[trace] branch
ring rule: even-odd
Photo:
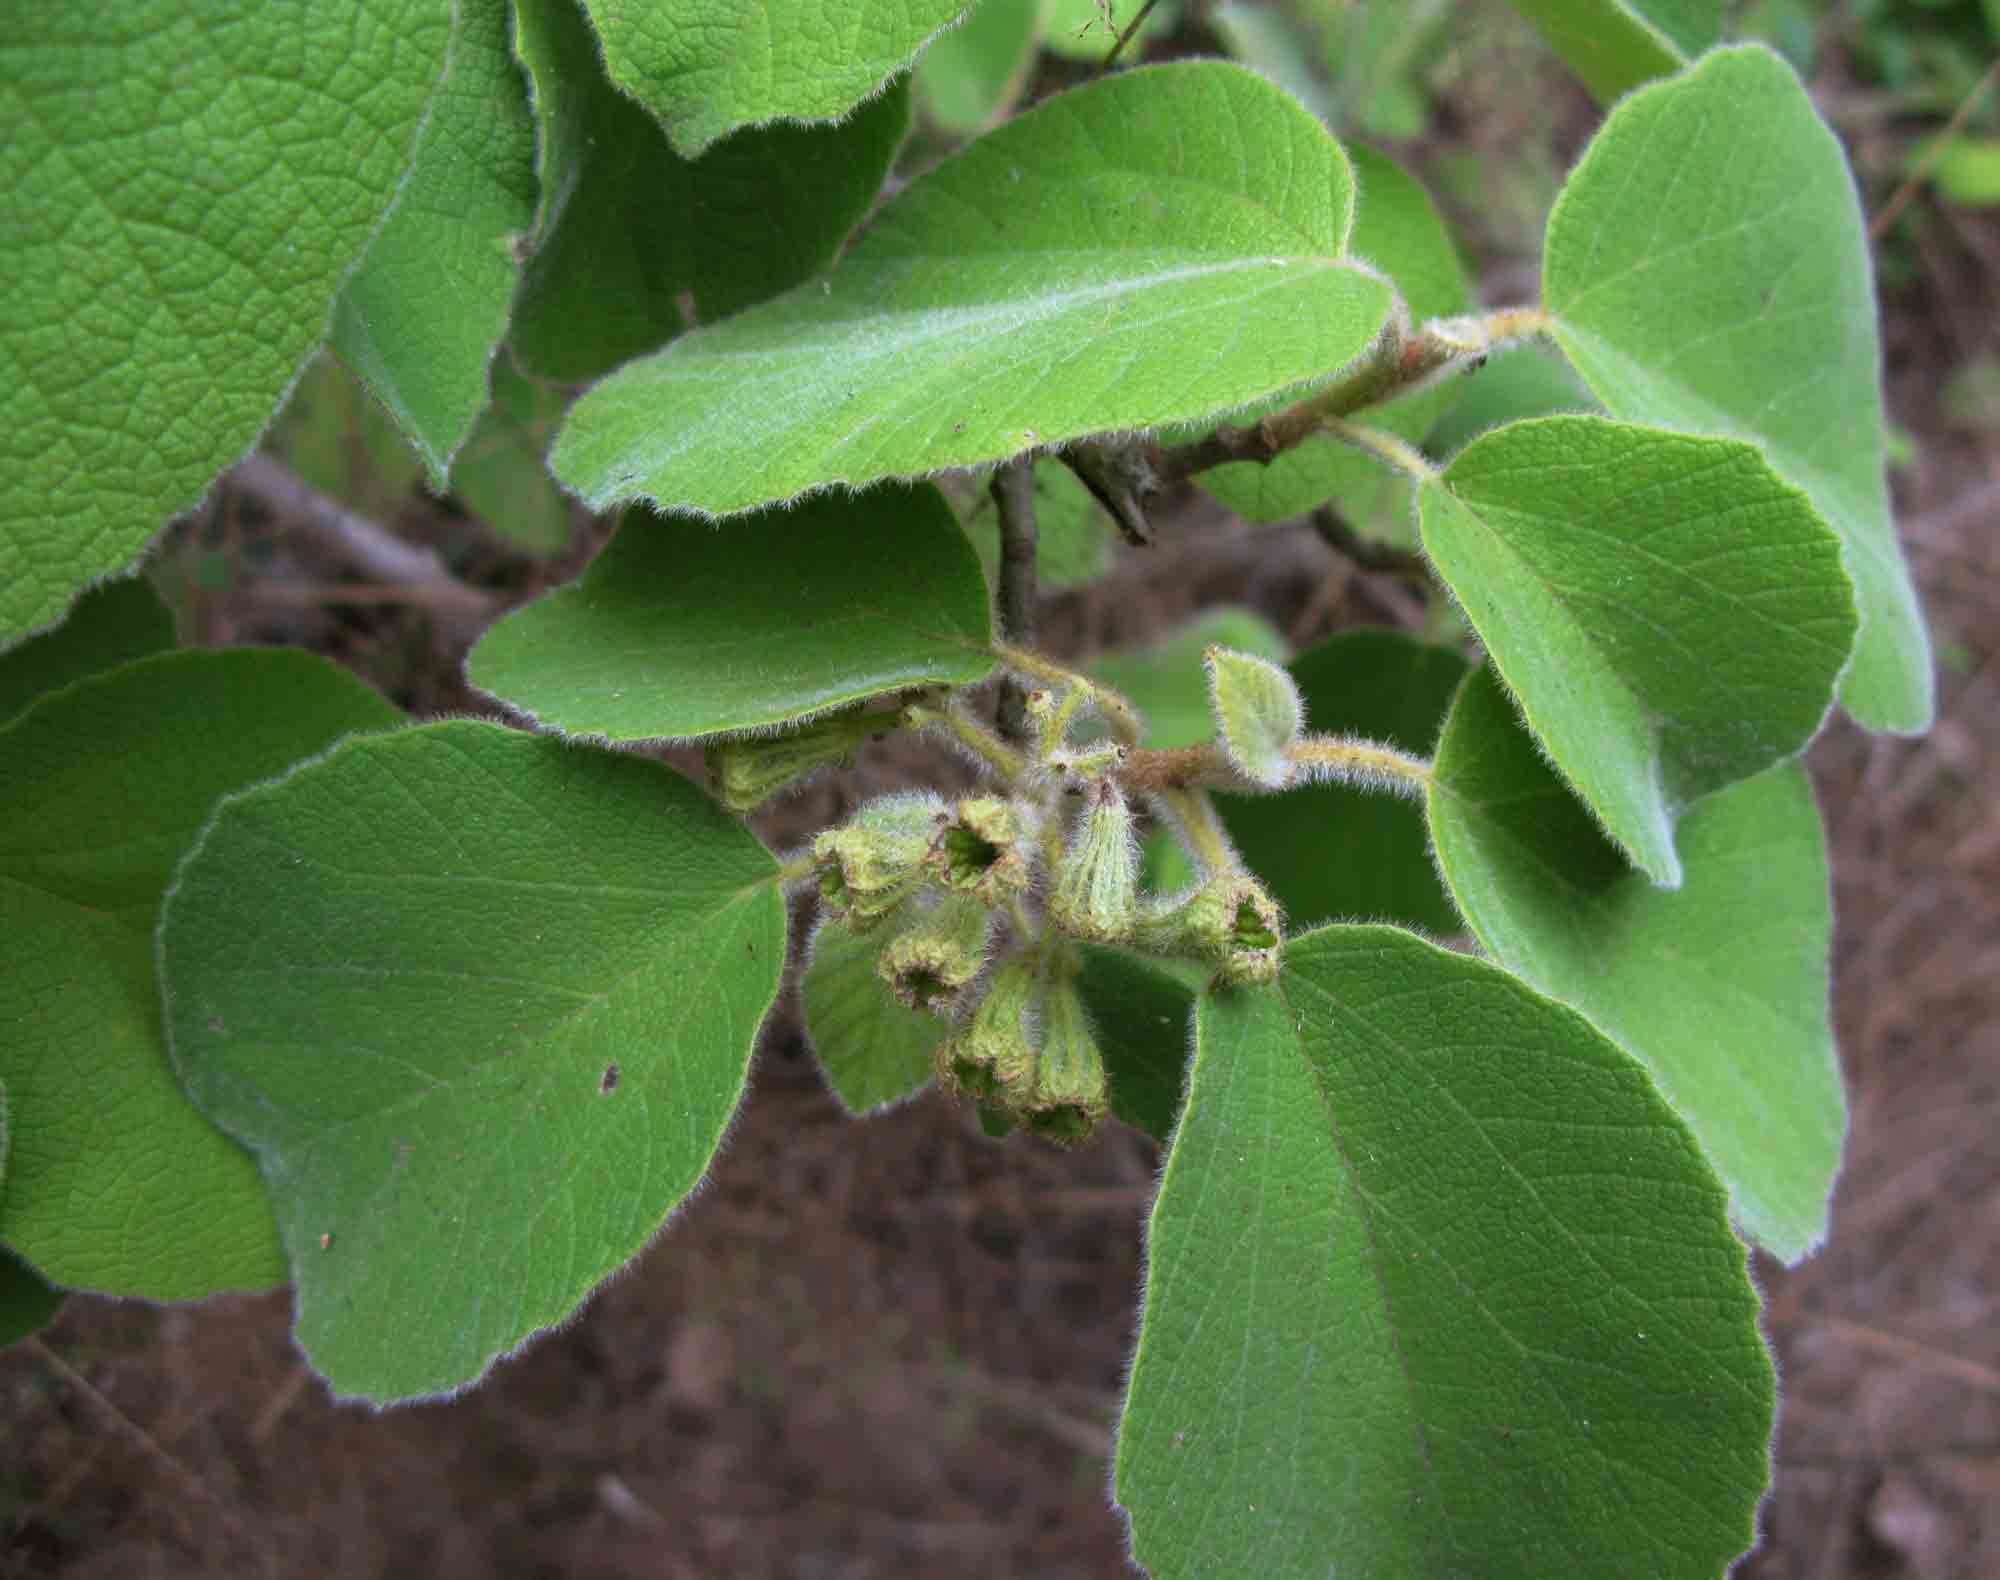
[[[1002,640],[1015,647],[1032,647],[1035,638],[1038,532],[1033,491],[1033,458],[1024,456],[1002,464],[994,473],[989,486],[998,516],[1000,551],[996,609]],[[1027,688],[1016,675],[1008,674],[1002,681],[998,722],[1002,738],[1016,744],[1026,744],[1030,734],[1026,705]]]
[[[239,463],[227,477],[230,492],[257,505],[273,523],[296,537],[322,557],[353,568],[375,583],[423,590],[425,605],[474,633],[498,613],[502,602],[492,595],[457,580],[435,553],[404,541],[311,487],[280,461],[265,453],[254,453]]]

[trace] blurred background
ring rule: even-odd
[[[651,1248],[581,1312],[461,1399],[379,1413],[333,1405],[291,1346],[286,1292],[177,1309],[75,1297],[45,1334],[0,1356],[0,1576],[187,1576],[979,1576],[1102,1577],[1127,1573],[1122,1523],[1107,1504],[1108,1456],[1141,1273],[1141,1231],[1160,1159],[1151,1141],[1114,1123],[1076,1152],[985,1136],[934,1095],[856,1122],[826,1093],[789,997],[759,1048],[750,1098],[707,1186]],[[1854,1120],[1829,1246],[1795,1271],[1758,1258],[1785,1396],[1763,1547],[1739,1572],[1763,1580],[2000,1575],[2000,795],[2000,330],[2000,0],[1759,0],[1732,8],[1735,34],[1766,39],[1797,65],[1854,161],[1877,255],[1898,515],[1936,633],[1942,716],[1924,741],[1875,740],[1836,720],[1810,758],[1833,842],[1838,906],[1835,1006]],[[265,446],[197,516],[173,526],[150,569],[189,644],[292,643],[341,659],[418,717],[495,710],[462,681],[463,650],[497,614],[575,574],[609,533],[565,502],[539,469],[564,396],[521,380],[502,359],[491,409],[447,499],[431,496],[391,423],[337,364],[315,366]],[[1437,196],[1488,305],[1533,299],[1543,217],[1600,111],[1499,0],[1294,0],[1262,5],[1166,0],[1137,44],[1143,54],[1236,53],[1295,87],[1343,133],[1391,149]],[[1423,626],[1423,605],[1376,538],[1386,518],[1247,526],[1192,489],[1161,513],[1159,546],[1129,550],[1087,512],[1069,564],[1045,565],[1044,646],[1076,662],[1147,648],[1213,609],[1281,653],[1354,625]],[[904,742],[868,747],[857,770],[759,824],[773,843],[799,838],[875,788],[934,779],[941,767]],[[1030,99],[1083,78],[1107,47],[1091,0],[1047,0],[1046,39],[1012,86]],[[937,159],[992,111],[945,59],[919,76],[922,121],[901,175]]]

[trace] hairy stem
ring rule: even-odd
[[[1217,811],[1205,791],[1198,789],[1171,789],[1160,792],[1156,799],[1177,824],[1187,846],[1210,877],[1238,871],[1242,863],[1230,842]]]

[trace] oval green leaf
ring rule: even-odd
[[[12,5],[0,65],[0,184],[11,206],[7,289],[0,293],[0,621],[0,647],[57,619],[80,587],[124,566],[170,517],[196,502],[217,474],[247,451],[326,329],[333,298],[395,198],[447,53],[451,7],[443,0],[357,0],[341,6],[285,7],[258,0],[132,0],[109,10],[54,0]]]
[[[516,0],[520,22],[516,48],[532,86],[538,125],[541,198],[514,318],[513,345],[525,371],[542,378],[582,384],[671,341],[693,322],[717,319],[797,285],[825,267],[875,197],[909,125],[908,92],[899,85],[837,126],[782,125],[743,131],[698,158],[678,152],[645,109],[605,75],[603,58],[574,0]]]
[[[928,484],[814,498],[717,529],[713,523],[634,510],[581,580],[497,622],[473,649],[467,668],[474,683],[564,732],[625,740],[698,737],[789,724],[856,701],[913,686],[975,684],[991,672],[990,604],[977,557],[940,493]]]
[[[1887,495],[1879,344],[1869,255],[1857,193],[1841,148],[1789,66],[1760,46],[1717,51],[1682,76],[1643,90],[1617,106],[1568,180],[1549,220],[1544,261],[1544,299],[1562,347],[1613,416],[1698,432],[1727,434],[1760,444],[1777,473],[1805,491],[1842,540],[1861,611],[1860,639],[1840,692],[1843,705],[1867,727],[1921,733],[1933,713],[1932,665],[1924,621],[1897,543]]]
[[[1194,62],[1125,72],[1044,102],[925,174],[888,205],[829,277],[682,339],[613,375],[577,403],[552,456],[556,474],[595,508],[638,497],[672,509],[724,515],[819,488],[984,464],[1096,433],[1190,423],[1325,382],[1366,352],[1389,313],[1390,289],[1346,256],[1353,183],[1340,147],[1290,97],[1252,73],[1222,62]]]
[[[1787,1262],[1798,1262],[1822,1240],[1845,1129],[1845,1106],[1828,1013],[1831,912],[1825,844],[1809,781],[1798,764],[1785,764],[1698,802],[1679,827],[1685,886],[1669,894],[1628,871],[1522,730],[1496,679],[1482,670],[1457,698],[1438,753],[1428,802],[1439,864],[1484,947],[1499,963],[1580,1011],[1648,1067],[1731,1189],[1733,1215],[1749,1236]]]
[[[1215,794],[1214,800],[1238,852],[1283,908],[1291,929],[1331,919],[1394,921],[1441,935],[1457,932],[1461,924],[1430,859],[1420,810],[1403,798],[1337,784],[1306,784],[1273,796]],[[1305,700],[1308,726],[1316,732],[1378,740],[1419,757],[1430,754],[1467,665],[1454,651],[1389,630],[1359,630],[1338,635],[1303,654],[1288,666]]]
[[[278,781],[226,800],[181,870],[160,927],[160,956],[173,1058],[195,1102],[257,1155],[297,1287],[297,1340],[338,1394],[384,1401],[447,1392],[474,1381],[497,1356],[569,1315],[594,1287],[640,1250],[702,1176],[742,1091],[753,1041],[780,982],[785,918],[775,862],[745,830],[664,765],[456,720],[349,742]]]
[[[1850,651],[1857,616],[1838,541],[1803,494],[1774,473],[1753,444],[1639,427],[1590,416],[1559,416],[1516,423],[1477,439],[1420,489],[1423,544],[1471,620],[1535,733],[1614,839],[1655,882],[1672,888],[1681,880],[1673,823],[1689,802],[1797,754],[1819,729]]]
[[[522,75],[510,45],[510,0],[458,0],[447,73],[427,120],[400,199],[342,292],[335,310],[331,337],[334,348],[385,405],[423,459],[433,488],[444,489],[452,462],[487,402],[488,366],[505,331],[519,271],[510,244],[530,226],[535,207],[534,131]]]
[[[1115,1494],[1132,1519],[1135,1553],[1157,1580],[1318,1577],[1633,1575],[1711,1580],[1753,1540],[1776,1397],[1743,1248],[1727,1228],[1724,1194],[1693,1140],[1638,1065],[1577,1016],[1486,963],[1437,949],[1395,928],[1330,928],[1291,941],[1279,984],[1201,1000],[1187,1102],[1150,1222],[1148,1292],[1116,1458]]]
[[[153,925],[175,865],[224,793],[279,773],[351,731],[390,728],[400,715],[369,688],[324,660],[295,651],[165,653],[102,674],[46,698],[0,733],[0,935],[9,940],[0,968],[0,1067],[13,1103],[13,1146],[0,1235],[53,1281],[65,1286],[165,1300],[268,1287],[285,1277],[272,1212],[249,1156],[190,1107],[176,1082],[163,1041],[153,957]]]
[[[1219,645],[1282,663],[1286,655],[1285,638],[1260,615],[1246,609],[1227,607],[1208,610],[1164,639],[1148,647],[1109,654],[1092,661],[1089,674],[1122,694],[1138,708],[1146,723],[1144,745],[1153,748],[1171,748],[1205,743],[1214,737],[1214,725],[1204,662],[1208,647]]]
[[[172,647],[176,638],[172,616],[144,578],[135,576],[101,583],[81,596],[61,624],[0,655],[0,725],[12,721],[41,695],[135,659]]]
[[[611,80],[665,125],[675,148],[691,158],[734,129],[777,121],[835,120],[882,91],[889,78],[906,68],[924,45],[968,10],[967,0],[754,0],[582,0],[603,41],[604,58]]]

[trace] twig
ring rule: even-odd
[[[241,1522],[227,1504],[199,1477],[38,1336],[31,1336],[25,1342],[42,1363],[89,1402],[117,1432],[135,1446],[187,1494],[213,1511],[231,1535],[242,1541],[247,1537]],[[184,1536],[193,1538],[178,1510],[175,1517],[182,1522]]]
[[[1014,647],[1031,648],[1035,640],[1038,534],[1033,489],[1033,458],[1024,456],[1002,464],[991,478],[990,492],[998,514],[1000,549],[996,610],[1002,639]],[[1002,738],[1017,745],[1027,744],[1030,733],[1026,704],[1028,687],[1013,673],[1003,677],[997,721]]]
[[[457,580],[433,552],[404,541],[311,487],[275,457],[257,452],[239,463],[228,476],[228,487],[239,498],[255,502],[265,515],[327,558],[354,568],[373,582],[421,591],[421,602],[474,633],[499,612],[499,599]]]
[[[1137,14],[1118,36],[1099,69],[1104,72],[1110,71],[1127,45],[1135,36],[1157,4],[1157,0],[1144,0]]]
[[[1429,566],[1420,554],[1363,536],[1330,506],[1322,505],[1311,513],[1309,523],[1327,545],[1362,570],[1389,575],[1427,586],[1429,582]]]
[[[1899,216],[1926,179],[1954,136],[1966,123],[1982,98],[2000,77],[2000,59],[1996,59],[1962,101],[1916,165],[1882,210],[1871,221],[1868,228],[1869,241],[1878,241]]]

